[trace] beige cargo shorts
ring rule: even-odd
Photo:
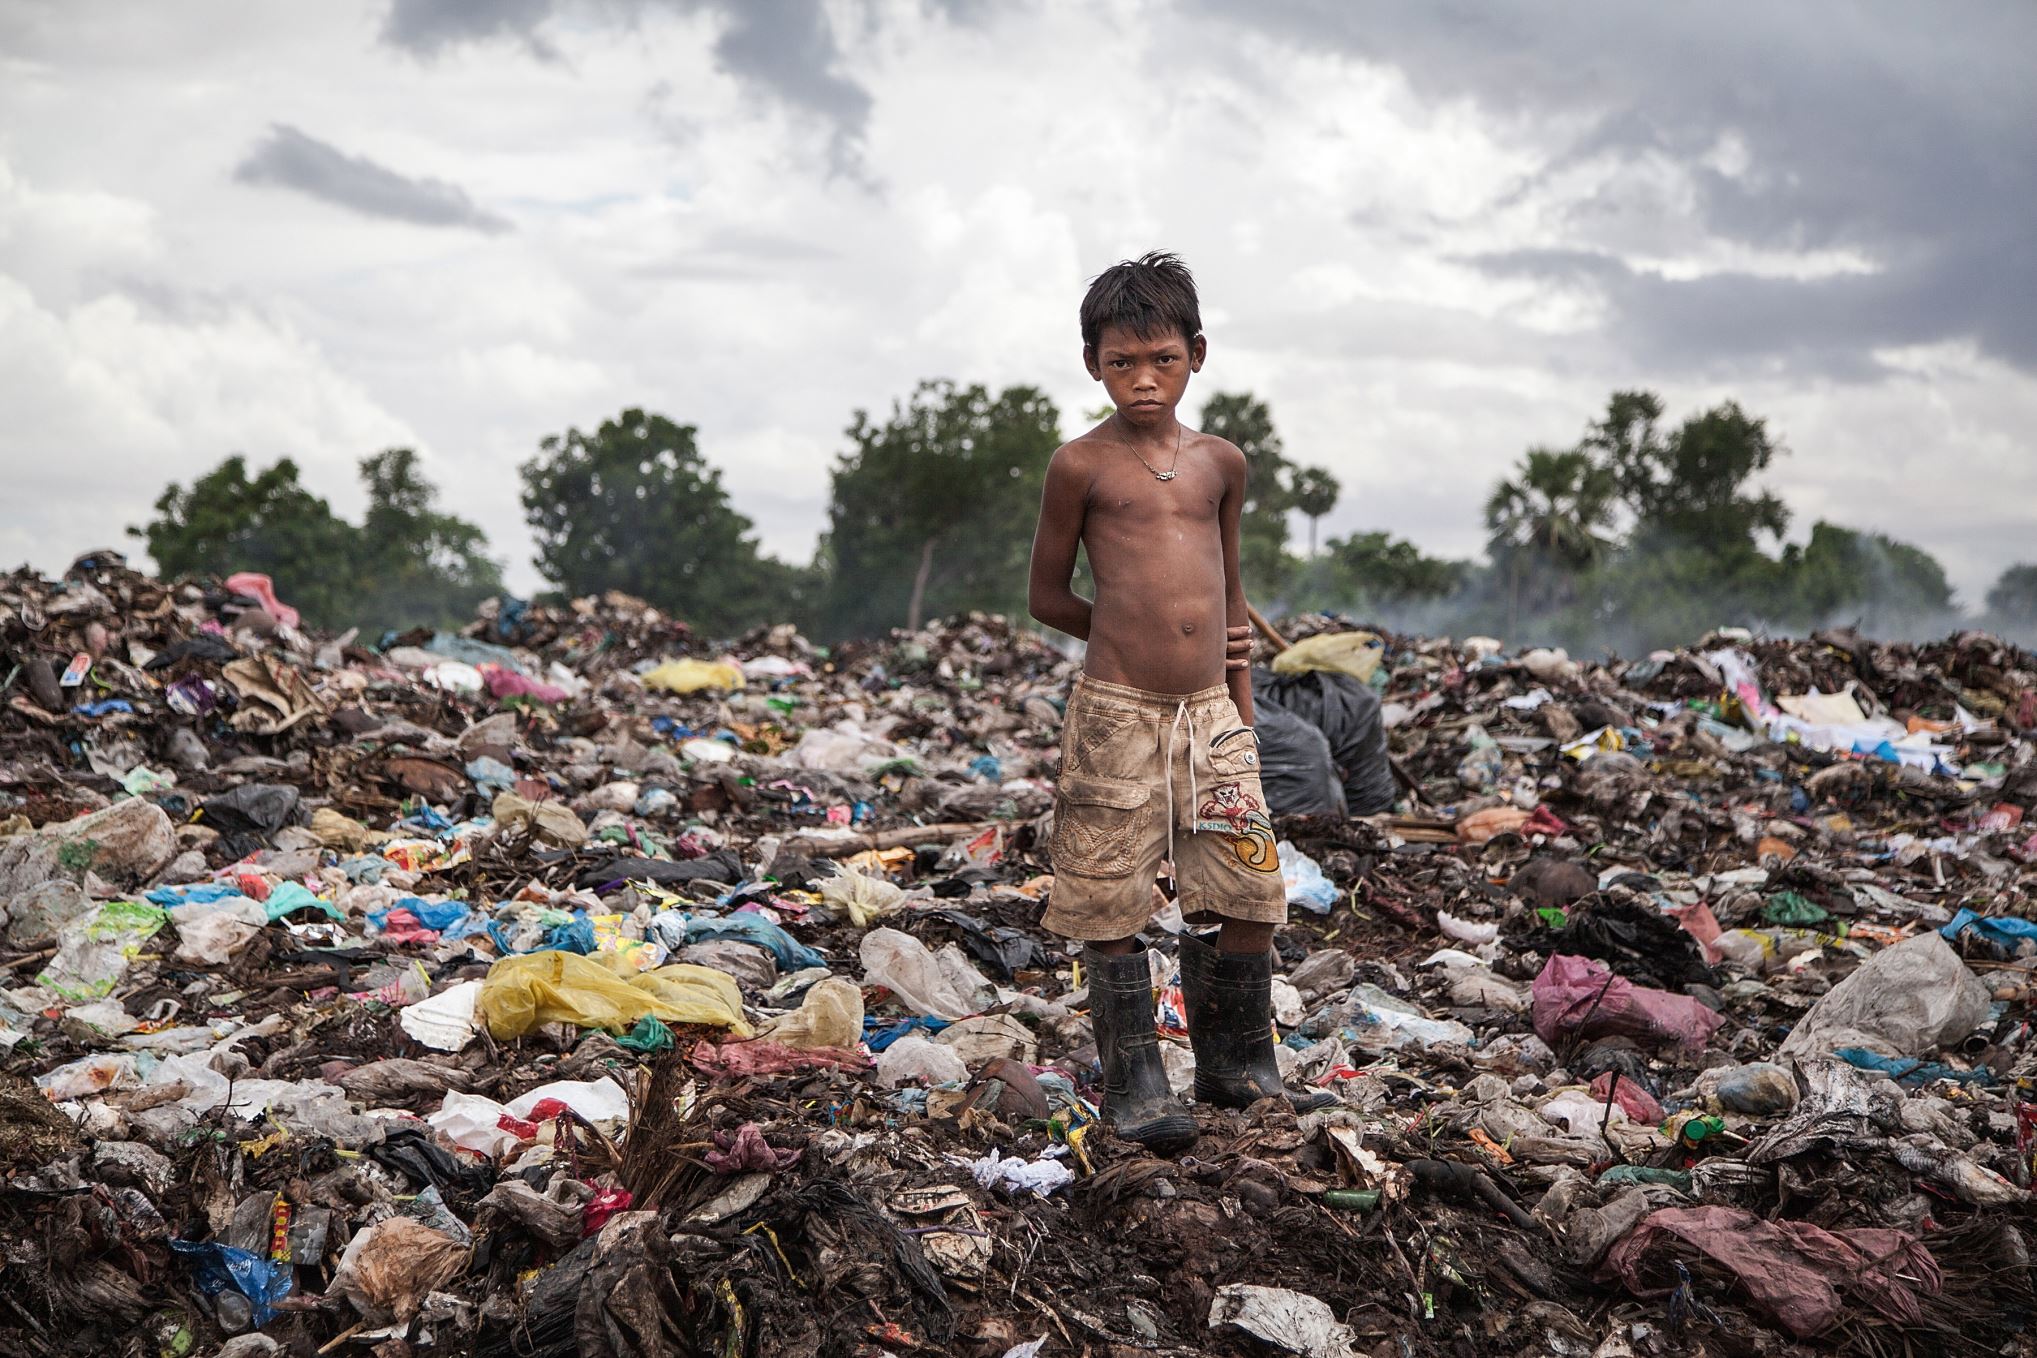
[[[1282,923],[1288,916],[1274,833],[1261,788],[1257,740],[1222,685],[1185,695],[1157,694],[1080,675],[1068,703],[1062,739],[1062,760],[1049,852],[1055,876],[1042,924],[1059,935],[1090,942],[1128,938],[1146,925],[1154,911],[1154,884],[1163,861],[1172,860],[1181,910],[1255,922]]]

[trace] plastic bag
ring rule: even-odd
[[[362,1231],[347,1246],[329,1290],[347,1298],[370,1323],[406,1322],[415,1316],[426,1295],[458,1274],[467,1262],[467,1249],[460,1242],[408,1217],[392,1217]]]
[[[745,677],[740,666],[726,661],[706,661],[695,658],[684,658],[665,662],[641,675],[645,688],[679,694],[688,694],[705,690],[739,690],[745,687]]]
[[[605,1076],[591,1081],[555,1081],[528,1091],[505,1106],[512,1116],[528,1120],[541,1120],[545,1115],[544,1105],[554,1102],[570,1109],[585,1121],[613,1134],[628,1124],[630,1107],[626,1092],[611,1078]]]
[[[1323,815],[1341,818],[1349,812],[1346,797],[1339,785],[1337,767],[1327,735],[1306,719],[1258,695],[1255,683],[1255,730],[1259,751],[1259,771],[1262,792],[1273,815]]]
[[[1456,774],[1460,783],[1468,790],[1478,790],[1493,786],[1500,780],[1504,769],[1503,755],[1497,744],[1480,724],[1472,724],[1465,733],[1468,751],[1457,767]]]
[[[198,1242],[172,1239],[169,1243],[173,1252],[184,1257],[193,1269],[193,1282],[199,1292],[213,1298],[230,1289],[249,1300],[249,1317],[256,1327],[264,1326],[276,1316],[276,1304],[291,1295],[294,1285],[294,1268],[288,1261],[273,1261],[261,1255],[214,1241]]]
[[[1989,989],[1966,966],[1938,932],[1927,932],[1883,950],[1821,997],[1778,1049],[1778,1059],[1827,1054],[1841,1048],[1858,1048],[1891,1057],[1918,1057],[1965,1038],[1987,1018],[1991,1001]]]
[[[439,1109],[428,1115],[426,1121],[444,1141],[463,1150],[496,1159],[514,1150],[523,1141],[519,1134],[500,1125],[507,1109],[495,1100],[479,1095],[448,1090]]]
[[[1318,915],[1328,915],[1342,898],[1341,890],[1323,874],[1319,864],[1289,841],[1282,839],[1277,845],[1287,904],[1300,905]]]
[[[983,1007],[973,999],[973,990],[966,990],[951,978],[952,967],[948,968],[916,938],[895,929],[877,928],[864,935],[859,952],[868,984],[883,986],[916,1013],[954,1020],[969,1016]],[[955,950],[963,972],[974,974]],[[984,989],[989,989],[988,982],[976,976]]]
[[[1454,1021],[1431,1019],[1406,1002],[1368,983],[1355,986],[1346,1002],[1343,1020],[1354,1044],[1371,1051],[1447,1043],[1470,1046],[1477,1035],[1468,1026]]]
[[[817,881],[816,886],[821,896],[847,913],[853,925],[860,929],[868,929],[879,916],[896,908],[906,895],[904,889],[886,879],[861,872],[844,864],[836,863],[834,876]]]
[[[168,920],[164,910],[131,901],[113,901],[65,926],[59,935],[58,952],[37,978],[37,984],[73,1002],[109,995],[142,947]]]
[[[1693,1049],[1700,1048],[1724,1019],[1689,996],[1637,986],[1590,959],[1558,954],[1550,957],[1533,984],[1532,1013],[1536,1034],[1553,1048],[1569,1039],[1620,1036],[1675,1042]]]
[[[484,981],[467,980],[400,1010],[398,1020],[405,1032],[421,1044],[438,1051],[458,1052],[473,1040],[478,1030],[475,1013],[476,1005]]]
[[[230,897],[217,903],[191,903],[174,907],[168,912],[181,940],[173,955],[177,960],[200,965],[222,965],[239,952],[258,934],[268,918],[263,905],[243,897]]]
[[[1362,683],[1370,680],[1383,658],[1385,645],[1380,637],[1366,630],[1340,633],[1321,633],[1295,642],[1273,659],[1272,668],[1277,675],[1299,675],[1320,670],[1347,676]]]
[[[796,940],[781,927],[753,911],[739,911],[729,915],[716,917],[698,916],[686,920],[685,941],[689,943],[707,940],[732,940],[754,944],[771,952],[781,970],[789,972],[809,967],[827,966],[826,960],[820,953]]]
[[[1248,1284],[1230,1284],[1221,1288],[1211,1306],[1208,1325],[1213,1330],[1229,1326],[1245,1331],[1273,1348],[1311,1358],[1355,1358],[1355,1331],[1337,1320],[1335,1311],[1321,1299],[1291,1290]]]
[[[917,1035],[909,1035],[890,1044],[876,1059],[875,1081],[881,1088],[892,1089],[909,1080],[929,1086],[962,1082],[968,1079],[968,1068],[960,1056],[951,1048]]]
[[[772,1021],[761,1035],[796,1049],[853,1047],[861,1038],[864,1007],[860,988],[846,979],[831,977],[821,981],[807,991],[799,1010]]]
[[[647,1013],[670,1023],[703,1024],[727,1028],[741,1037],[751,1035],[733,979],[705,968],[678,964],[623,978],[598,961],[577,954],[547,951],[503,958],[493,965],[475,1002],[475,1015],[498,1038],[520,1037],[551,1021],[623,1033]]]
[[[1367,683],[1344,674],[1319,671],[1297,674],[1260,672],[1253,673],[1254,708],[1260,707],[1262,691],[1267,703],[1310,724],[1324,736],[1349,814],[1366,815],[1390,809],[1398,793],[1388,753],[1383,706],[1378,693]]]

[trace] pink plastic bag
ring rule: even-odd
[[[1829,1231],[1807,1222],[1763,1220],[1746,1211],[1722,1206],[1659,1209],[1610,1249],[1603,1271],[1619,1276],[1637,1296],[1666,1296],[1678,1282],[1668,1262],[1678,1253],[1703,1254],[1732,1272],[1756,1305],[1801,1339],[1827,1332],[1858,1300],[1898,1326],[1919,1326],[1923,1317],[1919,1294],[1938,1294],[1943,1278],[1934,1257],[1915,1238],[1894,1229],[1860,1228]]]
[[[300,618],[298,610],[280,602],[271,579],[268,575],[254,572],[238,572],[226,578],[225,587],[235,593],[253,597],[260,601],[265,611],[279,623],[293,629],[298,627]]]
[[[1723,1021],[1721,1016],[1689,997],[1635,985],[1592,960],[1568,955],[1551,955],[1532,987],[1532,1016],[1535,1033],[1554,1049],[1572,1038],[1588,1039],[1612,1036],[1677,1043],[1699,1049]]]

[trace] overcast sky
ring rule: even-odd
[[[516,586],[535,586],[514,471],[541,437],[639,403],[690,424],[771,551],[805,560],[825,514],[826,472],[854,408],[884,409],[923,376],[1044,386],[1072,432],[1100,396],[1081,371],[1074,310],[1087,277],[1119,257],[1160,246],[1184,252],[1202,283],[1211,354],[1199,391],[1247,388],[1269,399],[1292,456],[1331,467],[1346,489],[1324,532],[1387,528],[1439,553],[1475,554],[1484,492],[1530,443],[1570,443],[1615,386],[1654,387],[1677,416],[1730,395],[1769,419],[1792,451],[1771,477],[1805,533],[1819,516],[1895,534],[1936,552],[1970,604],[2007,562],[2037,557],[2037,6],[2021,0],[1913,5],[1806,0],[1661,5],[1239,0],[899,0],[0,1],[0,561],[53,569],[144,519],[157,492],[238,450],[261,466],[290,455],[341,513],[358,514],[357,459],[392,444],[418,447],[449,506],[483,524]]]

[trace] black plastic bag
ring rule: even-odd
[[[1314,725],[1326,738],[1350,815],[1371,815],[1391,808],[1396,792],[1378,694],[1369,686],[1347,675],[1321,671],[1288,675],[1257,668],[1251,673],[1255,709],[1267,702]]]
[[[592,864],[580,870],[575,879],[576,887],[595,888],[622,881],[642,881],[669,887],[700,881],[712,881],[735,885],[744,881],[745,871],[737,854],[729,850],[719,850],[697,859],[669,861],[619,855]]]
[[[1261,786],[1273,816],[1302,815],[1323,815],[1343,818],[1348,812],[1329,743],[1323,732],[1304,719],[1271,703],[1261,703],[1255,690],[1254,703]]]
[[[239,858],[258,849],[269,847],[276,832],[298,821],[300,794],[296,787],[286,784],[248,783],[205,801],[200,806],[200,823],[219,831],[222,843],[233,857]]]

